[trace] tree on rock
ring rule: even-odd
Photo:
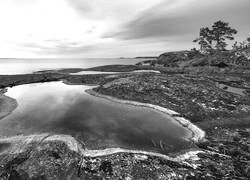
[[[227,23],[222,21],[218,21],[214,23],[212,27],[212,34],[213,38],[212,38],[215,42],[215,49],[223,51],[226,47],[227,45],[226,40],[234,40],[234,35],[237,34],[237,30],[230,27],[229,28],[229,23]]]
[[[218,21],[213,24],[211,29],[210,29],[207,27],[204,28],[204,27],[200,29],[200,37],[194,40],[194,42],[198,42],[199,43],[201,52],[210,52],[213,50],[224,51],[227,45],[226,41],[229,40],[234,40],[234,35],[237,34],[237,30],[230,27],[228,22]]]
[[[203,28],[201,28],[200,31],[200,37],[192,41],[195,42],[199,42],[197,43],[201,46],[200,47],[201,52],[206,53],[212,48],[212,43],[211,30],[207,27]]]

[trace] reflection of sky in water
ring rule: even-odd
[[[70,134],[84,141],[89,148],[119,147],[128,148],[133,148],[145,150],[152,150],[160,152],[163,150],[167,152],[182,149],[189,144],[183,138],[191,133],[185,129],[165,114],[148,108],[129,105],[112,102],[108,100],[88,95],[84,91],[89,86],[75,85],[66,85],[61,82],[50,82],[50,83],[23,85],[10,88],[6,94],[7,95],[17,99],[18,103],[17,109],[11,114],[0,121],[0,135],[14,135],[19,133],[26,134],[41,132],[46,132]]]

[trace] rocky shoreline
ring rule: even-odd
[[[93,156],[84,148],[84,144],[77,139],[75,139],[85,151],[86,156],[82,156],[57,138],[52,141],[40,141],[31,143],[20,153],[8,153],[8,148],[11,148],[7,141],[0,143],[0,178],[5,179],[13,178],[26,179],[33,178],[53,179],[64,178],[77,179],[81,178],[90,179],[99,179],[103,178],[116,179],[207,179],[248,179],[250,176],[249,142],[250,132],[249,112],[250,108],[249,94],[243,97],[239,95],[231,93],[217,87],[215,83],[219,81],[227,82],[231,86],[243,87],[249,86],[250,82],[249,75],[243,73],[241,74],[208,73],[198,74],[178,74],[152,73],[146,72],[144,73],[132,73],[109,75],[70,75],[66,73],[46,73],[27,75],[5,76],[0,76],[0,87],[3,88],[21,84],[37,82],[59,81],[64,79],[73,84],[93,84],[100,85],[93,90],[102,96],[106,96],[127,101],[133,101],[145,104],[151,104],[168,109],[173,109],[169,113],[176,118],[183,117],[190,120],[192,124],[201,128],[206,132],[206,141],[196,143],[198,151],[183,154],[178,157],[185,157],[184,164],[159,157],[139,153],[125,152],[121,150],[117,150],[115,154],[109,153],[105,156]]]

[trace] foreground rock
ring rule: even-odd
[[[64,137],[60,138],[56,138],[51,135],[40,136],[27,139],[18,145],[21,151],[17,152],[16,146],[12,146],[13,141],[9,141],[11,143],[0,150],[0,179],[198,179],[249,179],[249,143],[250,129],[224,130],[218,130],[213,140],[199,145],[202,149],[209,149],[209,151],[200,152],[196,155],[188,154],[180,156],[180,161],[172,161],[162,158],[140,154],[128,153],[118,153],[106,156],[94,157],[83,156],[80,152],[68,145],[73,145],[76,143],[70,138]],[[0,147],[3,147],[3,142],[1,142]],[[215,145],[219,143],[219,148]],[[240,142],[236,141],[241,138]],[[210,149],[214,149],[212,153]]]

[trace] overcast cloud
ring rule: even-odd
[[[7,1],[0,1],[0,20],[1,24],[0,33],[0,57],[109,57],[158,55],[165,51],[188,49],[194,47],[192,40],[197,37],[200,27],[205,26],[210,26],[214,21],[221,20],[230,22],[231,26],[238,30],[237,40],[242,40],[250,36],[250,0],[218,0],[214,1],[208,0],[87,0],[9,0]]]

